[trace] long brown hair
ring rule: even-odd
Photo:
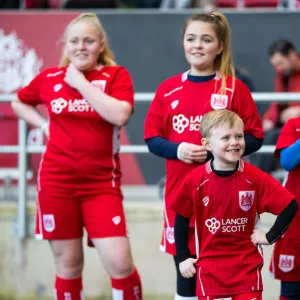
[[[85,13],[81,14],[70,22],[67,26],[63,35],[62,39],[65,44],[66,40],[70,27],[75,24],[81,22],[87,22],[92,25],[96,27],[99,33],[100,39],[103,40],[104,44],[104,51],[99,55],[98,59],[98,63],[100,64],[109,66],[116,65],[116,63],[114,59],[114,55],[108,44],[106,32],[104,30],[97,16],[93,13]],[[61,67],[69,65],[70,61],[68,55],[67,55],[64,50],[60,60],[59,66]]]
[[[218,72],[222,79],[222,83],[220,93],[225,95],[226,91],[226,80],[227,76],[233,76],[233,89],[234,87],[235,77],[235,73],[234,66],[232,61],[231,48],[230,27],[228,23],[227,18],[222,13],[214,12],[210,14],[197,14],[193,15],[185,22],[183,30],[183,38],[189,24],[195,21],[203,21],[201,22],[212,24],[214,29],[220,45],[222,45],[223,49],[221,53],[216,56],[214,63],[214,70]]]

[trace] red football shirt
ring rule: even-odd
[[[119,135],[119,127],[109,123],[98,114],[76,89],[74,89],[64,82],[66,68],[52,68],[44,71],[35,77],[30,84],[19,91],[18,96],[23,103],[34,106],[44,104],[49,112],[50,122],[50,135],[45,152],[42,159],[40,169],[39,184],[50,184],[57,183],[61,185],[76,185],[79,181],[84,183],[84,188],[101,187],[118,187],[120,183],[120,165],[118,153],[119,149],[118,139]],[[107,94],[121,101],[126,101],[133,106],[134,91],[131,77],[125,68],[120,66],[101,66],[96,70],[91,71],[85,74],[87,80]]]
[[[237,113],[243,120],[245,124],[245,133],[250,133],[259,138],[264,138],[263,130],[260,118],[255,104],[249,90],[240,80],[236,79],[235,83],[234,94],[232,84],[232,77],[227,77],[227,86],[226,95],[218,95],[217,93],[221,86],[221,79],[217,76],[212,80],[201,83],[197,83],[187,80],[188,71],[165,81],[160,85],[152,102],[145,121],[145,129],[144,138],[147,139],[157,136],[161,136],[173,142],[187,142],[201,145],[200,122],[204,114],[216,109],[228,109]],[[187,164],[179,160],[173,159],[166,159],[166,184],[165,199],[166,203],[165,218],[165,227],[173,227],[175,216],[174,212],[168,209],[170,203],[170,199],[185,176],[190,171],[200,164]],[[173,238],[170,242],[174,242]]]
[[[240,159],[238,170],[231,176],[224,178],[217,175],[212,171],[210,161],[189,173],[178,190],[170,208],[181,215],[189,218],[195,215],[196,223],[196,246],[199,250],[197,266],[197,296],[230,295],[239,294],[262,290],[261,270],[263,265],[263,256],[260,248],[253,245],[250,237],[253,232],[258,215],[264,212],[269,212],[276,215],[282,212],[294,197],[290,192],[283,188],[281,184],[266,173]]]
[[[276,146],[275,155],[279,157],[281,150],[290,146],[296,142],[300,139],[300,118],[294,118],[289,120],[283,127],[280,133]],[[297,201],[299,208],[300,206],[300,167],[299,165],[289,172],[283,184],[290,192],[294,194]],[[284,234],[284,238],[300,239],[300,211],[298,210],[289,228]]]

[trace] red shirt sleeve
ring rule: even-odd
[[[235,91],[233,99],[233,104],[232,108],[234,112],[235,112],[240,116],[243,121],[245,126],[244,129],[245,134],[249,133],[260,139],[264,139],[264,134],[261,119],[258,112],[256,105],[248,88],[241,82],[237,79],[236,84]]]
[[[287,121],[281,130],[281,131],[276,144],[275,154],[278,158],[279,156],[280,150],[281,150],[290,146],[296,142],[297,142],[297,137],[295,134],[296,131],[294,127],[295,127],[295,124],[294,119],[291,119]]]
[[[194,198],[196,193],[196,189],[194,184],[193,184],[191,175],[193,172],[188,175],[185,178],[177,190],[177,191],[169,206],[174,211],[178,214],[183,216],[187,218],[191,218],[194,214]]]
[[[29,105],[36,106],[43,103],[40,97],[40,91],[43,78],[43,73],[41,73],[35,77],[28,85],[18,91],[17,95],[21,102],[22,102]]]
[[[271,214],[277,215],[281,213],[295,197],[294,195],[281,185],[281,183],[268,174],[262,172],[263,179],[260,175],[257,181],[258,181],[260,185],[259,189],[258,202],[258,213],[260,214],[266,212],[273,213]]]
[[[133,82],[131,77],[129,73],[124,67],[120,67],[117,72],[109,92],[109,95],[121,101],[125,101],[131,104],[132,108],[134,108],[134,93]]]
[[[165,136],[164,125],[164,95],[163,88],[164,87],[160,86],[157,91],[153,100],[150,105],[150,107],[145,119],[144,130],[144,139],[146,140],[153,137],[157,136],[161,136],[163,137]]]

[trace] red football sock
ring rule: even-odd
[[[138,273],[136,269],[132,274],[125,278],[117,279],[111,278],[111,282],[113,290],[113,300],[142,300],[142,290],[140,278]]]
[[[55,289],[56,300],[84,300],[84,298],[82,290],[82,279],[81,277],[73,279],[66,279],[60,278],[56,276]]]

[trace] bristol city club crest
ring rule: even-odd
[[[106,80],[92,80],[91,83],[92,85],[98,88],[103,92],[105,91],[106,84]]]
[[[294,267],[294,256],[290,255],[280,255],[279,260],[279,269],[284,272],[286,273],[291,271]]]
[[[228,103],[228,95],[214,94],[212,94],[211,97],[211,107],[216,110],[219,109],[225,109],[227,107]]]
[[[239,204],[241,209],[245,211],[249,211],[254,203],[255,191],[239,191]]]
[[[43,226],[45,230],[45,231],[50,232],[51,232],[55,229],[55,225],[54,216],[53,214],[46,214],[48,215],[43,215]]]
[[[172,227],[168,227],[164,230],[166,230],[166,238],[169,243],[172,244],[175,242],[174,232],[174,228]]]

